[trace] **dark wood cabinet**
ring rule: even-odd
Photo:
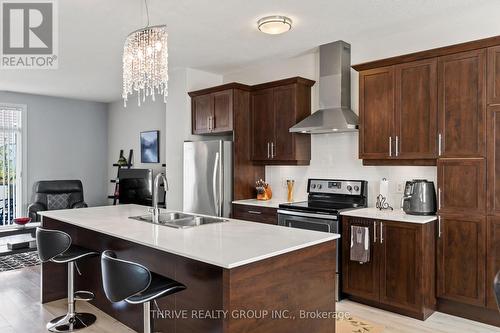
[[[197,96],[192,98],[192,130],[193,134],[209,133],[211,125],[211,118],[210,118],[213,114],[213,95],[208,94],[206,95]]]
[[[485,306],[485,260],[486,256],[485,217],[477,216],[449,215],[443,214],[439,216],[439,230],[437,252],[437,295],[439,298],[446,299],[472,305],[481,306]]]
[[[379,265],[380,257],[379,253],[380,248],[376,245],[378,242],[377,226],[379,222],[367,219],[351,217],[343,217],[342,224],[342,237],[341,237],[343,249],[342,291],[347,294],[352,295],[369,300],[378,301],[380,297],[380,278]],[[350,260],[350,252],[351,226],[357,226],[368,227],[371,238],[371,243],[375,245],[371,246],[370,261],[362,264]]]
[[[292,78],[254,86],[251,94],[252,130],[251,148],[252,154],[252,159],[255,163],[264,164],[289,165],[308,165],[310,161],[310,134],[290,133],[288,129],[311,114],[311,87],[315,82],[302,78]]]
[[[252,126],[251,151],[252,155],[251,156],[252,160],[266,160],[271,158],[271,142],[275,136],[274,105],[274,99],[273,88],[269,88],[251,92],[251,110]]]
[[[500,46],[496,46],[488,48],[487,61],[487,87],[487,98],[488,104],[500,104]]]
[[[213,93],[213,102],[214,106],[212,126],[212,132],[216,133],[223,132],[229,132],[233,130],[233,90],[224,90],[226,91],[217,92]]]
[[[351,217],[343,217],[342,226],[343,263],[342,280],[342,289],[351,299],[424,320],[433,313],[436,304],[434,279],[435,275],[435,253],[434,249],[435,229],[435,223],[418,224],[403,222],[379,220]],[[370,250],[370,261],[366,263],[361,263],[350,260],[351,226],[364,226],[369,228],[371,245]]]
[[[395,125],[394,132],[395,140],[394,144],[395,148],[395,154],[398,159],[433,159],[437,158],[438,151],[437,142],[437,58],[395,65]]]
[[[370,164],[377,160],[382,164],[402,164],[423,165],[436,164],[431,161],[437,157],[437,60],[434,58],[392,66],[368,70],[360,72],[359,91],[360,128],[359,157],[365,160],[366,164]]]
[[[233,89],[228,89],[226,90],[205,93],[200,95],[196,92],[190,93],[192,100],[192,134],[212,134],[230,132],[233,130]]]
[[[360,123],[359,128],[359,159],[386,159],[392,157],[393,132],[394,114],[394,70],[392,66],[382,68],[364,71],[359,74],[359,119]]]
[[[500,215],[500,105],[488,106],[488,137],[487,160],[487,168],[488,172],[487,179],[488,210],[489,214],[496,215]]]
[[[237,204],[233,204],[232,218],[250,221],[278,225],[278,219],[277,210],[276,208],[257,206],[253,205]]]
[[[462,213],[470,215],[477,214],[485,214],[485,210],[486,182],[485,178],[486,166],[485,159],[480,158],[476,159],[439,159],[438,164],[438,209],[440,213]]]
[[[486,149],[486,75],[486,49],[479,49],[440,57],[438,61],[438,105],[439,123],[440,157],[484,157]]]

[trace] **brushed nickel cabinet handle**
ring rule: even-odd
[[[271,143],[267,142],[267,157],[269,160],[270,156],[270,144]]]
[[[384,239],[383,238],[383,222],[380,222],[380,243],[382,244]]]
[[[376,243],[377,241],[377,223],[378,222],[374,221],[374,238],[373,242]]]
[[[397,135],[395,138],[395,156],[398,157],[399,155],[399,138]]]
[[[441,238],[441,216],[438,216],[438,238]]]
[[[441,156],[442,154],[442,135],[440,132],[438,135],[438,156]]]
[[[271,157],[273,160],[276,155],[275,154],[275,147],[274,142],[271,142]]]
[[[263,213],[259,211],[250,210],[246,211],[251,214],[260,215]]]
[[[392,136],[390,136],[389,139],[389,157],[392,157]]]
[[[438,210],[441,210],[441,196],[442,192],[441,188],[438,188]]]

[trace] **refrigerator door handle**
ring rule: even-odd
[[[215,155],[214,167],[213,174],[213,185],[212,183],[213,188],[213,192],[214,204],[216,216],[220,216],[219,206],[220,206],[217,190],[218,186],[217,185],[217,179],[219,164],[220,155],[218,151]]]

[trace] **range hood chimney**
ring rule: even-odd
[[[318,134],[324,133],[347,132],[357,131],[358,125],[358,116],[351,110],[350,81],[350,44],[343,41],[338,41],[320,46],[320,69],[319,92],[319,101],[320,109],[313,113],[309,116],[289,129],[290,132]]]

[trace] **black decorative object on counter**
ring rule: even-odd
[[[377,197],[376,204],[376,208],[380,210],[389,210],[393,211],[393,207],[389,205],[388,201],[387,203],[387,198],[385,197],[381,194],[380,193]]]

